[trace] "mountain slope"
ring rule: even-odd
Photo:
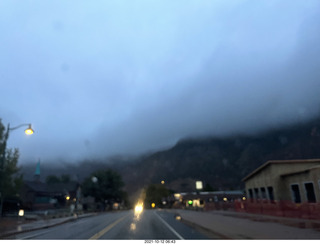
[[[179,142],[171,149],[155,153],[140,160],[121,169],[121,172],[128,186],[128,190],[132,191],[151,183],[158,183],[162,180],[165,180],[169,186],[179,179],[188,179],[201,180],[205,183],[210,184],[213,188],[218,190],[239,189],[243,187],[241,179],[268,160],[320,158],[320,119],[318,118],[304,124],[299,124],[280,129],[265,132],[255,136],[248,136],[240,135],[224,138],[216,138],[186,139]],[[174,188],[174,190],[183,190],[183,185],[182,183]]]
[[[58,175],[65,174],[69,174],[81,181],[88,176],[94,171],[100,169],[111,168],[117,171],[121,174],[126,185],[125,189],[131,197],[131,199],[137,197],[142,189],[151,183],[159,183],[164,179],[167,187],[176,191],[193,191],[195,187],[194,180],[202,180],[204,184],[208,184],[216,190],[244,189],[241,179],[268,160],[295,159],[320,158],[320,117],[306,123],[293,125],[283,128],[271,130],[252,136],[238,135],[222,138],[195,138],[181,140],[172,148],[136,158],[128,158],[118,157],[97,161],[87,160],[74,164],[43,164],[41,175],[43,182],[48,174],[53,174]],[[36,166],[21,167],[26,179],[31,179]]]

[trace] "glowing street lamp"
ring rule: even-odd
[[[30,123],[28,127],[25,131],[25,134],[30,135],[34,133],[34,131],[31,126],[31,125]]]
[[[7,130],[5,134],[4,135],[3,145],[2,150],[3,150],[0,154],[2,154],[1,162],[0,160],[1,165],[4,165],[5,161],[5,157],[7,141],[9,137],[9,132],[15,130],[24,126],[28,126],[28,127],[25,131],[26,134],[29,135],[33,134],[34,133],[34,129],[33,131],[31,124],[27,123],[29,124],[22,124],[15,127],[11,127],[10,129],[10,124],[8,124]]]
[[[32,130],[32,125],[30,124],[22,124],[12,128],[10,128],[10,124],[8,125],[8,129],[7,133],[10,133],[8,132],[19,128],[20,128],[24,126],[28,126],[28,127],[25,131],[26,134],[29,135],[33,134],[34,132],[33,128]]]

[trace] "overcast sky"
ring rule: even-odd
[[[0,0],[0,117],[4,126],[9,123],[13,127],[23,123],[32,123],[35,133],[31,136],[24,135],[23,128],[12,131],[7,146],[20,148],[20,163],[59,159],[74,160],[118,154],[135,154],[170,146],[183,137],[208,135],[219,136],[234,133],[248,133],[307,119],[319,113],[320,97],[320,0],[235,1],[213,0],[103,1],[28,1]]]

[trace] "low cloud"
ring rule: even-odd
[[[0,111],[5,124],[33,123],[36,132],[31,139],[12,132],[8,146],[20,148],[22,161],[44,159],[64,158],[69,160],[118,154],[136,154],[172,145],[181,138],[192,136],[221,136],[237,133],[249,134],[276,127],[307,120],[319,114],[320,70],[320,5],[318,1],[310,1],[306,4],[299,1],[268,1],[264,2],[236,1],[231,4],[221,1],[187,3],[162,1],[153,5],[146,1],[135,3],[101,3],[97,5],[82,3],[73,7],[60,2],[53,6],[38,2],[39,12],[24,3],[15,9],[9,2],[0,11],[1,20],[0,29],[4,37],[0,59],[2,80],[7,81],[3,85],[3,95],[0,99]]]

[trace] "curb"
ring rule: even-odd
[[[1,234],[0,235],[0,239],[5,239],[6,237],[13,236],[18,234],[25,233],[37,230],[44,229],[52,227],[63,224],[65,223],[74,221],[78,219],[89,217],[96,215],[97,214],[87,214],[89,215],[81,216],[73,216],[60,222],[49,224],[51,223],[41,226],[32,228],[32,227],[28,229],[17,231],[11,231]]]

